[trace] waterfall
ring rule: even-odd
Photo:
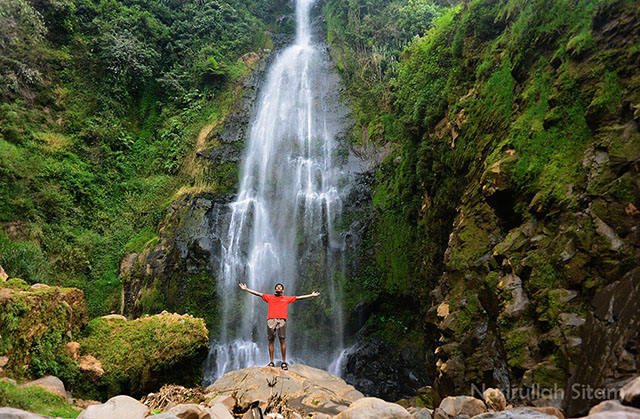
[[[335,230],[335,225],[341,214],[347,181],[335,157],[339,147],[335,138],[343,127],[330,95],[335,96],[335,76],[331,70],[325,48],[314,44],[310,20],[311,0],[297,0],[296,8],[297,30],[295,41],[275,58],[269,69],[257,103],[258,108],[250,124],[248,143],[242,166],[238,195],[230,207],[230,218],[223,244],[217,290],[221,311],[221,327],[219,335],[211,344],[209,357],[205,366],[205,382],[212,381],[231,370],[252,366],[265,366],[269,360],[267,348],[266,323],[267,304],[260,298],[240,290],[236,284],[244,281],[251,289],[272,294],[276,283],[284,283],[286,295],[310,294],[314,289],[322,292],[320,297],[295,302],[289,306],[289,321],[287,327],[287,360],[327,368],[343,353],[343,325],[341,280],[344,276],[344,239]],[[280,348],[276,338],[275,360],[280,359]]]

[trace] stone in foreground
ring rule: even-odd
[[[350,405],[348,409],[337,415],[334,419],[358,419],[365,418],[388,419],[400,419],[404,418],[411,419],[414,417],[405,409],[401,406],[397,404],[384,401],[384,400],[372,397],[368,397],[359,399]]]
[[[640,377],[637,377],[622,387],[620,394],[623,404],[635,407],[640,409]]]
[[[135,399],[125,395],[121,395],[113,397],[103,404],[90,406],[82,412],[80,414],[76,419],[112,419],[116,418],[141,419],[145,417],[149,410],[146,406]]]
[[[517,409],[512,409],[499,412],[494,412],[486,413],[479,415],[473,417],[473,419],[557,419],[556,416],[551,416],[533,409],[523,408],[519,408]]]
[[[219,395],[232,395],[237,399],[237,403],[243,410],[248,408],[254,402],[267,402],[271,396],[281,395],[287,399],[290,407],[305,414],[324,413],[333,416],[347,409],[351,403],[364,397],[360,392],[340,378],[331,374],[326,371],[300,364],[290,365],[288,372],[272,367],[253,367],[229,372],[215,382],[207,388],[207,392],[214,392]]]
[[[46,419],[50,417],[44,416],[30,412],[15,408],[7,407],[0,407],[0,418],[5,419]]]

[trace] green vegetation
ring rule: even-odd
[[[105,314],[119,307],[121,285],[117,268],[125,252],[137,251],[153,237],[170,201],[181,187],[195,187],[220,193],[228,192],[237,180],[235,167],[216,167],[203,178],[193,158],[184,158],[206,144],[196,144],[197,135],[204,124],[215,124],[222,120],[242,91],[238,79],[248,73],[247,65],[237,59],[247,52],[272,47],[268,31],[288,31],[273,24],[280,15],[292,12],[287,1],[268,2],[232,0],[169,2],[155,0],[65,1],[1,0],[0,7],[0,224],[0,263],[10,275],[23,278],[29,283],[41,282],[83,288],[90,316]]]
[[[640,11],[631,1],[603,0],[506,1],[426,2],[432,12],[419,32],[407,37],[401,19],[388,19],[393,11],[401,10],[404,3],[394,1],[328,0],[324,8],[332,54],[343,79],[356,121],[352,142],[370,141],[390,145],[391,152],[376,170],[373,198],[374,214],[358,258],[360,270],[346,280],[347,300],[365,301],[373,308],[372,334],[388,332],[376,318],[402,318],[428,340],[428,330],[419,330],[434,303],[430,298],[447,299],[455,316],[455,336],[446,341],[458,343],[473,338],[470,328],[486,316],[496,319],[515,380],[542,359],[528,359],[527,333],[539,333],[524,326],[537,325],[546,331],[557,326],[558,313],[575,311],[581,302],[564,303],[556,289],[574,289],[582,283],[590,291],[603,284],[602,273],[590,271],[595,246],[610,247],[588,219],[574,226],[559,215],[585,210],[582,188],[589,185],[589,194],[607,196],[593,203],[594,212],[622,237],[630,224],[622,205],[638,204],[637,188],[627,173],[613,181],[612,174],[586,182],[584,152],[595,145],[615,154],[614,160],[629,162],[637,155],[637,134],[630,129],[623,135],[619,124],[632,120],[625,103],[637,103],[640,81],[632,61],[638,48],[606,37],[601,28],[611,19],[637,19]],[[519,318],[510,319],[499,315],[509,297],[497,290],[499,279],[516,268],[530,304]],[[554,243],[561,221],[574,242]],[[533,225],[527,234],[522,221],[532,219],[545,227]],[[463,370],[471,378],[475,361],[468,359]],[[415,310],[405,318],[407,306]]]
[[[91,354],[102,362],[105,373],[99,380],[98,388],[105,398],[120,394],[142,394],[146,391],[151,391],[166,383],[180,384],[188,387],[198,385],[202,379],[202,364],[208,351],[208,332],[202,319],[163,312],[155,316],[146,316],[136,320],[129,321],[99,318],[90,321],[86,337],[80,341],[83,354]]]
[[[4,289],[4,297],[0,302],[0,353],[5,354],[9,357],[9,362],[4,368],[12,377],[39,377],[46,374],[62,376],[66,375],[66,363],[60,356],[60,347],[73,337],[77,337],[86,324],[86,313],[82,292],[76,289],[46,287],[23,292],[26,288],[23,280],[13,279],[8,284],[15,290]]]
[[[0,381],[0,406],[12,407],[52,417],[73,418],[77,417],[80,411],[70,406],[58,395],[36,386],[32,386],[20,388],[8,382]]]

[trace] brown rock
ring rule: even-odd
[[[623,404],[635,407],[640,409],[640,376],[634,379],[622,387],[620,394],[621,399]]]
[[[4,282],[5,281],[8,279],[8,276],[0,264],[0,281]]]
[[[65,344],[65,349],[73,359],[77,361],[79,358],[80,351],[81,345],[77,342],[67,342],[69,343]]]
[[[79,358],[78,363],[80,370],[86,373],[90,373],[94,374],[99,377],[103,375],[104,371],[101,361],[97,359],[91,355],[86,355]]]
[[[31,289],[38,290],[36,289],[49,288],[49,285],[41,283],[36,283],[31,286]]]
[[[488,410],[496,412],[500,411],[505,410],[506,406],[506,399],[503,393],[498,389],[490,388],[485,390],[483,394],[483,398]]]
[[[440,403],[439,409],[443,411],[450,416],[454,416],[467,415],[471,417],[484,413],[487,411],[486,407],[483,401],[469,396],[459,396],[455,397],[447,397]]]
[[[232,411],[236,403],[236,399],[233,396],[229,395],[220,395],[222,396],[217,396],[206,404],[208,407],[212,407],[217,404],[220,404],[224,406],[230,411]]]
[[[247,67],[252,68],[255,64],[260,58],[258,54],[255,52],[249,52],[242,56],[240,59]]]
[[[372,397],[364,397],[366,398],[361,398],[352,403],[348,408],[336,416],[335,419],[354,419],[367,418],[390,419],[399,419],[404,418],[411,419],[412,415],[405,409],[401,406],[397,404],[384,401],[384,400]]]

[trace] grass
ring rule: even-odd
[[[51,417],[76,418],[81,411],[69,405],[59,396],[36,386],[20,388],[8,382],[0,381],[0,406],[12,407]]]

